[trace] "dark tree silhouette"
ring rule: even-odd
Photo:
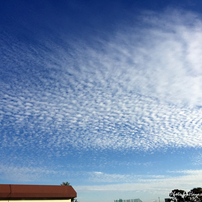
[[[201,202],[202,200],[202,188],[200,187],[196,188],[194,188],[188,192],[186,199],[186,201],[195,202]]]
[[[187,193],[183,190],[176,189],[172,190],[172,192],[168,195],[171,197],[171,201],[176,202],[202,202],[202,188],[200,187],[196,188],[194,188],[188,192]]]
[[[169,195],[171,198],[172,196],[172,201],[177,202],[185,202],[186,194],[187,193],[183,190],[176,189],[172,190],[172,191]]]
[[[65,186],[70,186],[70,183],[68,182],[64,182],[60,185]]]

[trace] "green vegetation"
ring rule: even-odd
[[[173,191],[169,194],[170,198],[171,196],[170,201],[173,202],[171,201],[176,202],[201,202],[202,200],[202,188],[200,187],[196,188],[194,188],[188,192],[187,192],[183,190],[176,189],[172,190]]]
[[[70,183],[68,182],[64,182],[60,185],[63,186],[70,186]]]

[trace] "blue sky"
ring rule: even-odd
[[[0,137],[0,183],[25,184],[60,184],[64,181],[68,181],[77,190],[79,202],[96,201],[109,202],[119,198],[126,199],[140,198],[144,202],[162,201],[167,197],[171,190],[177,188],[188,190],[202,186],[202,79],[202,1],[144,1],[120,1],[62,1],[1,0],[0,5]]]

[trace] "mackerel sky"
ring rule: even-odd
[[[167,1],[153,0],[119,0],[115,1],[109,0],[86,1],[82,0],[39,0],[0,0],[0,184],[43,184],[58,185],[67,180],[74,187],[78,194],[78,202],[111,202],[115,199],[130,199],[139,198],[144,202],[164,201],[172,189],[178,188],[188,190],[202,186],[202,0],[171,0]]]

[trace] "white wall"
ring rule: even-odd
[[[59,200],[53,200],[49,199],[51,200],[0,200],[0,202],[71,202],[71,199]]]

